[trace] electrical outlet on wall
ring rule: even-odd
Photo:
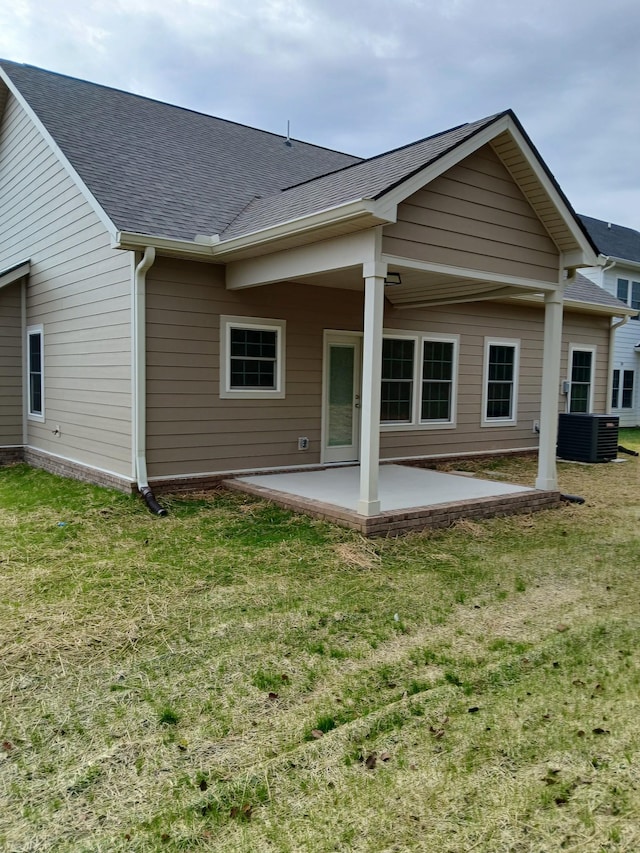
[[[308,437],[298,437],[298,451],[304,451],[309,449],[309,441]]]
[[[540,430],[540,423],[537,419],[533,421],[533,425],[532,429],[533,433],[538,434],[539,434]]]

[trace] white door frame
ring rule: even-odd
[[[325,330],[323,348],[322,426],[321,431],[322,438],[321,463],[350,462],[357,462],[360,458],[360,431],[362,364],[362,332],[331,330]],[[352,413],[352,444],[347,446],[332,448],[328,446],[329,416],[330,368],[329,354],[331,345],[342,345],[354,346],[354,391]]]

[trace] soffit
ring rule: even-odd
[[[536,292],[534,288],[487,279],[475,279],[469,276],[451,275],[395,266],[393,270],[400,272],[402,284],[385,286],[385,298],[396,308],[416,308],[502,298]],[[364,286],[361,265],[350,268],[296,278],[297,282],[315,286],[362,291]]]
[[[511,133],[505,130],[494,138],[490,144],[505,166],[546,229],[555,244],[561,252],[572,252],[582,249],[562,215],[556,204],[540,181],[532,165]]]

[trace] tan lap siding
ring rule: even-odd
[[[559,256],[556,248],[533,210],[497,156],[489,146],[485,146],[399,205],[397,223],[384,227],[383,251],[388,254],[434,263],[506,275],[556,282],[558,277]]]
[[[593,402],[593,412],[601,414],[610,412],[606,389],[607,388],[608,368],[609,336],[610,318],[595,318],[582,314],[570,313],[565,311],[564,322],[563,347],[561,361],[561,379],[570,379],[569,349],[572,344],[578,347],[596,347],[595,362],[595,380]],[[562,395],[560,405],[560,411],[566,411],[566,397]]]
[[[0,447],[22,445],[23,441],[22,376],[21,294],[21,283],[16,283],[0,289]]]
[[[151,477],[310,464],[320,462],[323,333],[325,328],[360,329],[362,324],[361,294],[294,284],[280,284],[233,292],[225,290],[221,270],[200,263],[182,264],[161,258],[150,270],[147,281],[148,405],[148,469]],[[286,320],[286,398],[279,400],[220,400],[219,391],[220,314]],[[297,451],[298,436],[310,438],[309,451]]]
[[[107,230],[15,99],[9,98],[0,133],[0,268],[30,258],[31,272],[27,288],[27,325],[42,324],[44,333],[45,423],[28,421],[28,444],[36,449],[127,477],[131,476],[131,257],[129,253],[112,250]],[[52,432],[59,425],[59,436]]]
[[[311,464],[320,462],[323,334],[325,329],[361,330],[362,326],[362,294],[286,283],[236,292],[225,291],[221,271],[200,263],[185,264],[160,258],[149,273],[147,283],[148,400],[148,463],[150,476],[159,477]],[[381,458],[400,458],[500,451],[538,447],[532,421],[539,419],[543,323],[543,308],[481,302],[407,313],[387,306],[385,328],[460,336],[457,428],[382,431]],[[219,395],[220,314],[286,320],[286,398],[281,400],[220,400]],[[483,367],[485,336],[520,340],[520,361],[517,424],[509,427],[481,427]],[[569,338],[578,343],[582,336],[598,341],[598,405],[603,401],[606,382],[607,319],[566,315],[565,354]],[[298,435],[310,438],[310,450],[302,452],[297,450]]]

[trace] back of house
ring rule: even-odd
[[[367,477],[381,460],[424,462],[469,456],[554,450],[557,410],[604,413],[610,407],[612,323],[633,310],[575,272],[598,265],[597,248],[511,110],[462,125],[367,160],[32,67],[0,60],[0,457],[120,488],[193,488],[244,472],[360,463]]]

